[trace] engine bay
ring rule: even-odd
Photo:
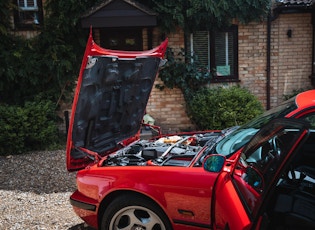
[[[212,131],[208,133],[192,134],[176,135],[168,136],[147,140],[139,140],[107,156],[103,162],[102,166],[120,166],[143,165],[156,165],[179,166],[188,166],[190,163],[206,144],[212,142],[220,136],[221,132]]]

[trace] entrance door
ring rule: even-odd
[[[143,28],[105,28],[101,30],[100,34],[101,46],[108,49],[118,50],[135,51],[139,51],[143,50],[142,29]]]

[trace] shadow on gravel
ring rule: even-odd
[[[80,225],[76,225],[68,229],[69,230],[96,230],[93,228],[85,226],[85,224],[78,224]]]
[[[64,150],[59,150],[55,151],[42,151],[18,155],[0,156],[0,190],[18,190],[24,192],[33,192],[39,194],[46,193],[74,192],[76,188],[75,177],[76,173],[69,173],[66,169],[66,155]]]

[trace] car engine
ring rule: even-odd
[[[160,138],[149,140],[140,140],[113,153],[107,156],[103,162],[102,166],[121,166],[144,165],[154,165],[177,166],[188,166],[193,159],[207,143],[212,142],[222,135],[222,132],[211,131],[207,133],[177,135],[160,137]]]

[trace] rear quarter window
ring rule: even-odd
[[[310,114],[308,115],[303,119],[310,123],[311,129],[315,129],[315,114]]]

